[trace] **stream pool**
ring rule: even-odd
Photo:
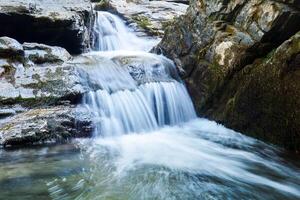
[[[0,149],[0,199],[84,199],[132,200],[150,199],[179,200],[200,199],[206,200],[217,199],[259,199],[263,200],[274,199],[294,200],[300,198],[300,169],[299,156],[288,153],[275,147],[235,132],[211,121],[199,118],[183,124],[171,127],[166,126],[155,131],[144,133],[133,133],[115,137],[84,139],[79,139],[66,144],[18,149]]]

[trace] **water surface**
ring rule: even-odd
[[[218,199],[300,199],[300,169],[299,157],[293,155],[254,139],[242,135],[215,123],[204,119],[196,119],[174,127],[164,127],[152,132],[127,134],[121,136],[91,139],[74,140],[71,144],[31,148],[19,150],[1,150],[0,183],[0,199],[118,199],[122,200],[131,199]]]

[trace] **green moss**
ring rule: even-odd
[[[146,16],[136,15],[131,18],[135,21],[136,24],[137,22],[138,26],[145,30],[152,35],[161,35],[161,34],[158,30],[154,28],[152,23],[151,22]]]
[[[150,21],[147,17],[143,16],[134,16],[133,18],[138,25],[145,29],[149,28],[151,25],[152,27],[152,25]]]
[[[91,1],[96,3],[96,4],[94,8],[96,10],[107,10],[111,7],[110,6],[109,0],[93,0]]]

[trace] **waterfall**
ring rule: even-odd
[[[103,51],[126,50],[142,50],[149,51],[158,41],[153,39],[143,40],[134,34],[127,28],[122,20],[118,17],[108,12],[100,11],[96,11],[96,17],[93,28],[93,43],[92,45],[94,50],[99,51]]]
[[[153,41],[143,38],[139,38],[127,29],[123,21],[119,18],[107,12],[103,12],[97,11],[94,27],[94,45],[95,51],[84,55],[85,62],[81,64],[82,73],[85,78],[87,86],[92,90],[83,96],[83,105],[92,113],[95,128],[94,135],[110,136],[151,131],[156,129],[165,125],[176,125],[190,120],[196,118],[195,111],[192,102],[184,85],[178,76],[176,67],[172,61],[161,55],[152,54],[145,52]]]

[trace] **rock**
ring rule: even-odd
[[[19,48],[24,50],[24,55],[16,59],[12,57],[6,58],[8,55],[7,53],[2,59],[0,55],[0,106],[9,105],[20,104],[26,107],[33,107],[39,105],[50,105],[59,103],[59,101],[64,100],[77,101],[85,90],[81,84],[81,79],[79,74],[75,67],[67,63],[72,58],[66,50],[59,47],[53,47],[45,45],[33,43],[34,44],[26,43]]]
[[[3,57],[10,58],[8,57],[21,56],[24,54],[23,46],[17,41],[11,38],[7,37],[0,37],[0,56]]]
[[[178,3],[187,4],[188,5],[189,4],[189,0],[160,0],[162,1],[171,2]],[[149,0],[151,1],[153,0]]]
[[[176,80],[181,81],[175,66],[171,60],[159,55],[148,53],[116,52],[112,54],[108,53],[102,54],[85,54],[81,56],[78,56],[72,60],[71,64],[79,69],[81,75],[85,81],[84,86],[90,90],[95,91],[101,89],[109,90],[110,92],[114,92],[127,89],[132,90],[136,89],[136,87],[142,84],[153,82],[165,81],[166,82]]]
[[[129,24],[129,26],[133,27],[136,31],[141,33],[141,35],[145,35],[142,33],[146,33],[146,35],[157,36],[162,36],[164,32],[164,26],[176,17],[185,13],[187,6],[186,4],[170,2],[166,1],[154,1],[142,0],[138,1],[118,0],[112,0],[106,1],[104,0],[105,4],[102,2],[95,6],[96,9],[103,9],[107,10],[109,7],[109,10],[121,16],[127,20]]]
[[[174,79],[180,81],[180,77],[178,75],[177,70],[172,61],[164,57],[148,53],[150,54],[132,55],[121,55],[113,57],[112,61],[118,65],[126,69],[134,80],[136,81],[137,85],[139,85],[151,82],[159,82],[164,81],[166,82],[171,81]]]
[[[23,47],[25,51],[25,58],[26,58],[36,64],[48,63],[63,62],[70,60],[72,58],[70,54],[64,49],[60,47],[54,47],[46,45],[34,43],[25,43],[24,42]]]
[[[78,115],[78,111],[74,108],[69,106],[59,106],[57,107],[46,108],[38,109],[33,109],[17,115],[12,118],[7,122],[1,125],[0,126],[0,144],[6,147],[10,146],[21,145],[28,145],[45,143],[50,142],[63,142],[70,138],[79,137],[90,137],[93,128],[90,116],[86,115],[82,116]]]
[[[247,118],[249,127],[233,126],[229,119],[218,117],[215,112],[226,112],[220,109],[216,110],[218,106],[215,102],[225,93],[224,90],[232,80],[235,75],[249,65],[255,67],[254,61],[267,55],[300,30],[300,12],[297,6],[298,4],[291,1],[268,1],[260,0],[238,1],[233,0],[229,1],[221,0],[210,1],[196,0],[191,0],[187,13],[174,21],[166,29],[166,33],[160,44],[151,51],[164,54],[175,61],[176,65],[183,68],[186,72],[184,77],[197,109],[198,113],[211,119],[220,121],[230,127],[249,134],[254,135],[257,126],[252,124],[251,118]],[[278,119],[270,120],[275,124],[280,124],[284,127],[283,121]],[[263,136],[262,131],[258,131],[256,136],[271,141],[267,137]],[[241,107],[247,112],[252,112],[256,107]],[[271,112],[276,110],[279,105],[271,104],[275,107],[270,107]],[[277,141],[284,146],[290,148],[285,141]],[[274,130],[269,127],[264,129],[265,133]],[[296,126],[297,123],[295,119],[288,122]],[[290,136],[286,131],[282,131],[282,135]],[[259,128],[265,127],[261,123]],[[285,130],[290,130],[287,126]]]
[[[3,121],[1,119],[8,118],[6,117],[12,116],[18,113],[25,112],[23,111],[27,110],[22,107],[18,105],[14,105],[14,106],[1,107],[0,109],[0,125]]]
[[[72,62],[73,57],[64,48],[35,43],[25,43],[22,45],[13,39],[5,37],[0,37],[0,42],[5,41],[1,47],[0,62],[0,145],[8,146],[19,145],[23,145],[48,142],[57,142],[64,141],[72,137],[86,137],[90,136],[92,129],[91,119],[88,112],[70,105],[79,101],[86,90],[82,83],[82,79],[77,68]]]
[[[34,42],[63,47],[73,54],[77,54],[83,52],[89,47],[90,39],[89,40],[91,26],[90,26],[92,19],[92,6],[90,2],[86,0],[45,0],[41,1],[27,0],[2,0],[0,3],[0,36],[6,36],[14,38],[21,42]]]
[[[265,58],[257,59],[253,64],[245,66],[242,70],[234,74],[234,75],[222,89],[222,91],[213,98],[211,104],[202,108],[202,112],[206,115],[230,127],[266,141],[283,146],[291,150],[300,151],[300,31],[294,36],[285,42],[275,50],[269,53]]]

